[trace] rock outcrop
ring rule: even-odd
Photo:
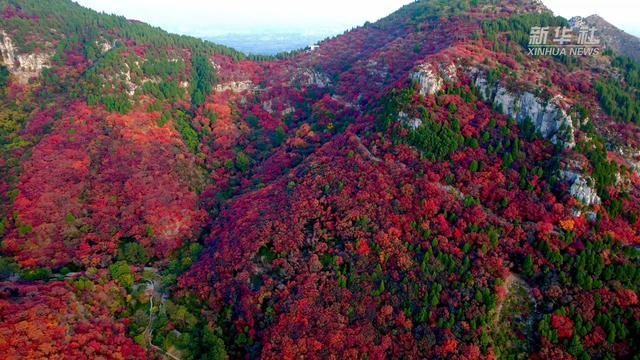
[[[295,112],[295,108],[293,107],[286,107],[282,112],[282,116],[285,116],[291,114]]]
[[[401,111],[398,115],[398,119],[402,124],[410,129],[415,131],[416,130],[422,125],[422,120],[418,118],[410,118],[405,112]]]
[[[126,69],[122,74],[124,78],[125,84],[125,85],[129,96],[133,96],[138,87],[139,86],[132,81],[131,70],[130,66],[126,63],[125,64]],[[138,66],[140,65],[136,63],[137,67]]]
[[[267,112],[267,113],[272,114],[274,113],[272,100],[270,100],[262,102],[262,109]]]
[[[630,162],[633,169],[639,177],[640,175],[640,151],[638,152],[637,152],[635,156]]]
[[[45,52],[25,54],[19,54],[17,49],[14,45],[12,40],[4,31],[0,31],[0,35],[1,39],[0,44],[0,50],[3,62],[8,68],[11,73],[19,83],[24,84],[28,83],[30,79],[39,77],[43,69],[49,67],[52,53]]]
[[[108,41],[104,39],[101,41],[96,41],[96,44],[100,50],[102,54],[105,54],[110,51],[114,47],[114,43]]]
[[[230,91],[234,93],[239,93],[254,90],[255,88],[254,84],[249,80],[245,81],[240,81],[236,82],[236,81],[229,82],[222,84],[217,85],[213,91],[220,92]]]
[[[572,120],[562,106],[562,97],[559,95],[548,101],[540,99],[530,92],[524,92],[520,94],[513,93],[504,87],[499,83],[490,85],[482,73],[475,76],[475,85],[483,99],[492,103],[505,114],[515,119],[521,124],[530,120],[542,137],[555,143],[560,143],[567,148],[573,148],[575,144],[574,129]]]
[[[441,90],[444,84],[444,79],[440,76],[439,72],[431,63],[425,63],[418,66],[415,72],[411,73],[411,80],[415,82],[419,87],[420,94],[424,96],[431,95],[436,93]]]
[[[475,85],[484,100],[492,103],[505,114],[517,120],[520,124],[530,120],[542,137],[555,143],[559,143],[568,148],[575,147],[574,127],[572,120],[565,110],[563,98],[559,95],[548,101],[544,101],[530,92],[524,92],[520,94],[511,92],[500,84],[489,84],[484,74],[474,68],[469,71],[470,77],[475,78]],[[452,63],[447,66],[437,66],[431,63],[424,63],[417,66],[416,70],[410,75],[410,79],[418,86],[420,94],[425,96],[434,94],[443,89],[445,83],[457,81],[458,77],[456,64]]]
[[[385,82],[390,76],[390,71],[389,66],[385,63],[374,60],[368,60],[366,67],[368,76],[367,77],[371,82],[377,86],[384,86]]]
[[[640,150],[636,149],[632,147],[622,147],[618,148],[616,152],[627,162],[631,170],[640,176]]]
[[[571,185],[569,191],[572,196],[583,203],[588,206],[601,204],[601,200],[597,193],[597,191],[590,186],[588,181],[583,175],[576,172],[570,171],[562,171],[561,174],[567,183]]]
[[[298,83],[304,86],[316,86],[320,88],[324,88],[331,85],[331,80],[324,74],[320,72],[308,68],[301,71],[292,78],[292,83]]]

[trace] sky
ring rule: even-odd
[[[193,0],[75,0],[80,4],[96,10],[113,13],[149,23],[171,32],[199,36],[213,36],[228,33],[244,33],[259,30],[274,32],[290,32],[310,34],[329,34],[334,35],[356,26],[361,25],[366,21],[374,21],[391,13],[412,0],[324,0],[320,1],[298,0],[215,0],[211,1]]]
[[[640,0],[543,0],[546,6],[552,10],[555,14],[568,18],[575,16],[586,16],[598,14],[610,23],[630,34],[640,37]]]
[[[171,32],[203,37],[227,34],[252,33],[258,31],[276,33],[296,33],[327,36],[337,34],[368,21],[374,21],[389,14],[411,0],[228,0],[79,0],[75,0],[80,4],[97,10],[125,16],[129,18],[143,21]],[[614,25],[640,37],[640,0],[542,0],[546,5],[557,14],[569,18],[576,15],[586,16],[597,13]]]

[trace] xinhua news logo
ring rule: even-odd
[[[531,27],[528,48],[528,55],[533,56],[592,56],[600,54],[602,49],[600,39],[596,37],[597,28],[593,27],[582,27],[573,29],[568,27]]]

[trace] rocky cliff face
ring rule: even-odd
[[[253,82],[249,80],[244,81],[234,81],[222,84],[217,85],[214,90],[217,92],[221,92],[230,91],[234,93],[239,93],[247,91],[251,91],[255,89]]]
[[[100,50],[102,54],[104,54],[110,51],[114,46],[114,44],[113,43],[106,40],[101,40],[103,41],[96,41],[96,44]]]
[[[630,162],[633,169],[636,173],[637,174],[640,176],[640,151],[637,151],[635,155]]]
[[[428,63],[426,63],[418,66],[415,72],[411,74],[411,79],[418,85],[420,90],[420,94],[424,96],[428,95],[432,95],[436,93],[442,89],[444,83],[443,79],[433,65]]]
[[[294,84],[299,84],[305,86],[316,86],[320,88],[324,88],[331,85],[331,79],[324,74],[318,71],[311,69],[305,68],[307,69],[302,69],[296,74],[292,77],[291,82]]]
[[[403,124],[412,130],[417,130],[422,124],[422,120],[418,118],[410,118],[405,112],[401,111],[398,115],[398,120]]]
[[[445,82],[452,82],[457,80],[457,66],[453,63],[446,65],[441,65],[437,66],[430,63],[424,63],[417,66],[416,70],[410,75],[411,80],[419,86],[421,96],[422,95],[433,95],[442,89]]]
[[[492,103],[508,115],[514,118],[520,123],[530,120],[542,137],[555,143],[559,143],[568,148],[575,147],[574,129],[571,117],[565,111],[562,103],[564,99],[559,95],[546,102],[538,98],[530,92],[524,92],[520,94],[514,93],[499,84],[489,84],[485,76],[477,68],[469,69],[469,73],[475,80],[475,84],[484,100]],[[419,64],[410,76],[411,80],[418,86],[421,95],[432,95],[441,90],[446,82],[456,81],[457,75],[457,67],[453,63],[446,66],[436,66],[430,63]]]
[[[42,53],[19,54],[10,37],[4,32],[4,31],[0,31],[0,51],[2,54],[3,63],[7,66],[9,70],[19,83],[26,84],[32,78],[39,77],[43,69],[50,66],[50,59],[53,54],[44,52]]]
[[[511,116],[520,123],[530,120],[542,137],[555,143],[560,143],[567,148],[573,148],[575,144],[574,129],[571,117],[567,114],[562,105],[562,97],[558,95],[548,101],[543,101],[530,92],[524,92],[520,94],[511,92],[500,84],[489,84],[484,74],[478,73],[475,78],[475,85],[478,89],[481,96],[487,101],[492,103],[505,114]]]
[[[133,96],[138,87],[138,85],[133,82],[132,79],[131,73],[131,69],[129,65],[125,63],[125,69],[122,74],[124,79],[128,95]],[[139,64],[135,64],[138,66],[139,68]]]
[[[576,172],[570,171],[563,171],[561,174],[570,186],[569,193],[575,198],[583,203],[588,206],[601,204],[601,200],[596,191],[589,184],[589,180],[582,175]]]
[[[616,153],[620,156],[625,160],[626,160],[631,170],[635,172],[640,177],[640,149],[634,148],[630,146],[628,147],[621,147],[616,150]]]

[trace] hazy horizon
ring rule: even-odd
[[[138,0],[134,2],[122,0],[75,0],[82,5],[100,11],[122,15],[128,18],[143,21],[171,32],[187,35],[202,37],[236,34],[256,33],[261,31],[271,33],[298,33],[306,35],[333,34],[341,33],[348,29],[361,25],[367,21],[375,21],[391,13],[412,0],[351,0],[347,2],[340,0],[326,0],[322,3],[290,0],[274,0],[267,2],[252,0],[221,1],[214,3],[204,3],[194,0],[183,0],[178,7],[173,0]]]
[[[204,3],[194,0],[183,0],[178,7],[173,0],[138,0],[134,2],[126,0],[76,0],[79,4],[96,10],[115,14],[142,21],[174,33],[199,37],[237,48],[241,51],[259,53],[256,48],[274,49],[264,52],[270,54],[280,51],[287,51],[307,46],[331,36],[335,36],[369,21],[373,22],[386,16],[412,0],[327,0],[321,3],[290,0],[273,0],[269,2],[250,0],[225,1],[213,3]],[[543,1],[555,14],[567,18],[597,14],[617,27],[640,38],[640,25],[635,16],[640,10],[640,6],[628,0],[548,0]],[[290,41],[283,39],[281,35],[290,35]],[[260,44],[260,39],[265,39],[266,43]]]

